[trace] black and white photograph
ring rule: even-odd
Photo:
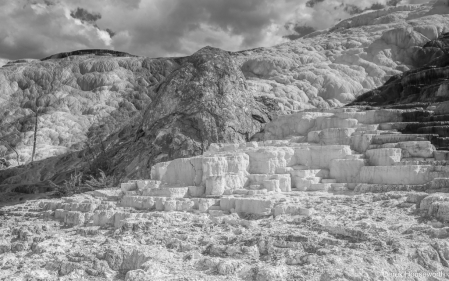
[[[449,281],[449,0],[0,0],[0,281],[412,281]]]

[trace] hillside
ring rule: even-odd
[[[405,5],[367,12],[341,22],[331,29],[312,33],[303,38],[270,48],[261,48],[233,53],[206,48],[189,57],[153,59],[129,56],[121,52],[120,56],[76,53],[50,57],[42,61],[32,60],[10,62],[0,70],[1,91],[8,117],[2,120],[3,134],[12,135],[21,164],[30,160],[33,140],[34,121],[31,106],[39,95],[45,96],[46,105],[39,119],[36,159],[48,159],[34,164],[6,170],[0,173],[1,183],[9,187],[13,184],[28,184],[49,180],[60,182],[75,170],[86,170],[100,154],[107,163],[97,165],[120,179],[148,176],[151,164],[184,156],[198,155],[212,142],[236,142],[249,139],[275,116],[305,109],[335,107],[351,102],[359,95],[380,86],[394,75],[422,66],[429,60],[439,57],[442,53],[438,47],[424,47],[428,41],[436,39],[449,29],[448,7],[441,2],[419,5]],[[16,156],[12,149],[5,147],[7,158],[14,165]],[[84,149],[103,142],[102,148]],[[69,153],[63,157],[49,157]],[[190,107],[188,100],[195,101]]]
[[[375,106],[411,103],[432,103],[445,101],[449,99],[447,74],[449,63],[449,33],[444,33],[439,37],[426,43],[422,49],[422,53],[432,53],[436,48],[440,55],[428,58],[424,66],[416,68],[398,75],[392,76],[385,84],[380,87],[361,95],[350,104],[355,105],[377,105]]]

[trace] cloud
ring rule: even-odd
[[[364,9],[376,3],[385,4],[387,0],[125,0],[16,0],[14,1],[0,1],[0,57],[9,59],[30,58],[42,58],[56,53],[89,48],[107,48],[144,56],[156,57],[189,55],[207,45],[233,51],[262,46],[270,46],[289,40],[283,37],[290,34],[293,30],[288,30],[284,27],[287,22],[294,22],[315,29],[331,28],[339,19],[350,17],[350,12],[344,9],[343,3]]]
[[[0,9],[0,57],[11,59],[28,58],[42,58],[46,56],[68,50],[90,48],[95,46],[100,47],[107,48],[110,37],[96,27],[89,23],[85,23],[70,16],[70,7],[56,2],[44,1],[38,1],[32,2],[17,0],[19,1],[2,1]]]
[[[288,26],[292,32],[299,27],[308,28],[312,28],[316,30],[325,29],[331,27],[341,20],[345,19],[349,17],[367,10],[381,9],[387,6],[395,6],[398,4],[420,4],[428,2],[430,0],[309,0],[302,4],[296,9],[295,16],[290,21]],[[294,35],[300,35],[300,32],[295,32],[288,36],[293,39],[298,37]]]
[[[87,9],[79,8],[79,6],[76,10],[72,11],[71,10],[70,16],[79,20],[87,22],[94,23],[99,19],[101,19],[101,14],[99,13],[91,13],[86,10]]]

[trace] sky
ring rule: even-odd
[[[389,0],[0,0],[0,59],[12,60],[26,58],[40,59],[57,53],[90,48],[109,49],[131,53],[135,55],[153,57],[180,56],[190,55],[205,46],[212,46],[231,51],[235,51],[259,47],[271,46],[290,40],[285,37],[295,32],[293,26],[306,26],[316,30],[329,28],[340,20],[352,15],[347,7],[356,7],[360,10],[368,9],[375,4],[386,5]],[[426,2],[429,0],[402,0],[401,4]]]

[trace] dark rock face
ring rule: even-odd
[[[183,59],[178,69],[171,73],[158,89],[155,98],[146,111],[141,124],[136,133],[136,140],[126,146],[118,145],[110,150],[110,158],[113,159],[114,173],[126,178],[141,177],[149,177],[150,167],[158,162],[171,160],[177,158],[194,156],[203,153],[212,142],[242,142],[249,141],[250,137],[262,129],[262,123],[270,121],[270,109],[263,104],[256,101],[246,90],[245,78],[228,53],[219,49],[207,47],[202,49],[190,57]]]
[[[43,61],[51,59],[60,59],[65,58],[71,56],[80,55],[84,55],[93,54],[99,56],[104,56],[125,57],[138,57],[125,52],[123,52],[104,49],[86,49],[84,50],[80,50],[69,52],[65,52],[57,54],[41,59],[41,61]]]
[[[436,148],[442,150],[448,149],[449,145],[449,111],[445,101],[449,100],[449,33],[446,33],[424,45],[420,51],[415,53],[416,56],[415,61],[421,61],[423,66],[392,77],[382,86],[360,96],[353,102],[348,105],[378,106],[378,107],[403,109],[412,108],[420,108],[420,110],[402,113],[402,122],[408,122],[407,125],[397,129],[404,134],[417,134],[428,135],[429,139]]]
[[[432,40],[427,43],[422,47],[426,48],[432,47],[439,48],[449,48],[449,33],[444,33],[446,34],[442,34],[438,39]]]
[[[236,67],[228,53],[220,50],[207,47],[202,49],[184,61],[179,69],[173,72],[161,86],[155,99],[150,105],[145,114],[142,129],[147,136],[155,136],[157,143],[166,144],[186,141],[198,149],[203,151],[211,142],[236,142],[249,141],[249,137],[260,129],[260,123],[268,121],[268,116],[262,112],[260,107],[246,90],[245,78],[240,70]],[[160,130],[167,132],[163,137],[157,138]]]
[[[447,52],[449,41],[449,33],[445,33],[437,39],[429,42],[423,46],[423,48],[414,53],[415,61],[418,68],[406,72],[400,75],[393,76],[382,86],[366,93],[360,96],[353,102],[349,105],[373,105],[377,106],[401,103],[405,104],[409,103],[424,102],[439,102],[449,100],[449,53]]]

